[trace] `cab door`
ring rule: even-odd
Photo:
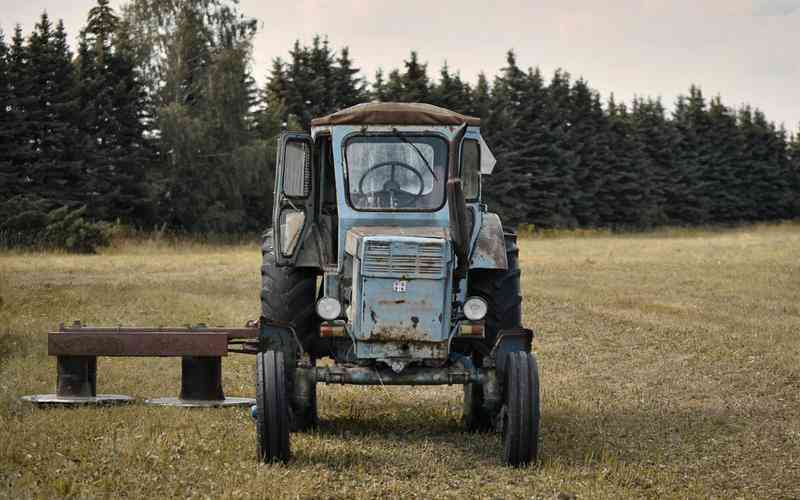
[[[276,170],[276,178],[273,219],[273,227],[276,261],[277,265],[294,265],[307,234],[312,225],[315,212],[314,207],[314,158],[311,137],[306,133],[286,132],[279,137]]]

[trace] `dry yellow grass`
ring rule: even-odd
[[[293,435],[294,460],[286,467],[255,464],[254,429],[245,409],[195,411],[135,405],[117,408],[36,410],[17,401],[19,395],[52,391],[55,379],[54,361],[46,356],[45,332],[62,321],[80,319],[90,324],[177,325],[193,322],[239,325],[258,314],[258,247],[128,242],[97,256],[15,253],[0,254],[0,497],[192,496],[208,497],[555,497],[562,493],[585,497],[739,497],[800,498],[800,226],[782,226],[723,232],[524,240],[521,245],[526,324],[537,329],[543,342],[539,356],[543,382],[542,455],[538,468],[515,470],[501,466],[498,435],[473,435],[461,432],[459,388],[396,388],[320,387],[322,425],[317,432]],[[111,359],[99,360],[99,390],[145,397],[177,394],[179,383],[179,359]],[[233,355],[223,360],[225,390],[231,395],[253,395],[253,358]]]

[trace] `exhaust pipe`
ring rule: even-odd
[[[468,250],[469,238],[472,231],[471,223],[472,219],[467,216],[467,208],[459,168],[460,147],[467,129],[467,122],[459,127],[449,145],[449,163],[447,187],[447,198],[449,210],[450,226],[450,233],[453,241],[458,262],[454,277],[456,282],[465,276],[468,268]]]

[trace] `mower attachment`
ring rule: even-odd
[[[128,357],[181,357],[182,376],[180,396],[145,400],[147,404],[168,406],[199,407],[244,406],[254,404],[253,398],[226,397],[222,388],[221,371],[221,358],[231,352],[256,354],[259,326],[251,321],[245,328],[211,328],[201,325],[178,328],[133,328],[123,327],[109,328],[87,327],[76,321],[72,326],[66,327],[62,324],[57,331],[48,333],[48,354],[57,357],[57,388],[55,394],[25,396],[21,399],[40,405],[50,404],[73,405],[126,403],[133,401],[132,397],[123,395],[97,394],[97,356]]]

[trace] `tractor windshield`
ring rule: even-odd
[[[448,147],[446,141],[439,136],[402,135],[398,132],[393,135],[373,135],[352,137],[346,143],[346,161],[350,204],[357,210],[402,211],[435,211],[443,206],[445,198],[446,171]]]

